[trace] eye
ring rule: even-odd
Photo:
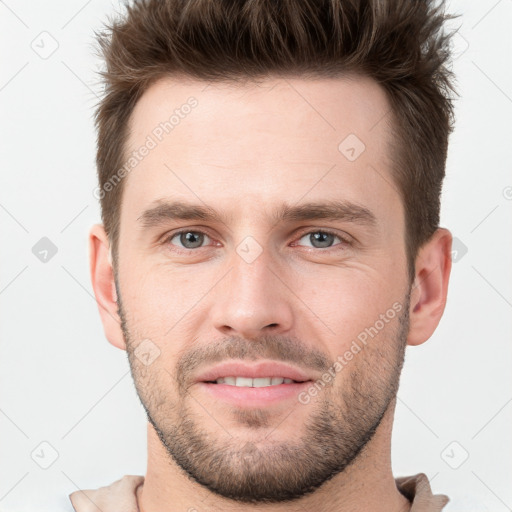
[[[317,230],[315,231],[311,231],[302,235],[300,240],[305,239],[312,245],[308,246],[319,249],[327,249],[333,246],[334,239],[340,240],[341,244],[334,244],[337,245],[348,245],[350,241],[333,232],[324,230]]]
[[[193,249],[200,248],[205,240],[210,238],[207,234],[200,231],[183,230],[173,234],[167,238],[166,242],[176,245],[184,249]],[[180,245],[176,244],[172,242],[175,238]]]
[[[205,232],[196,230],[183,230],[170,234],[164,242],[174,246],[178,249],[191,250],[204,247],[205,242],[212,241],[210,237]],[[350,245],[350,240],[338,234],[328,230],[315,230],[302,234],[299,240],[305,239],[310,245],[308,246],[317,249],[328,249],[332,247]],[[337,238],[340,243],[334,243]],[[303,245],[295,243],[291,245]]]

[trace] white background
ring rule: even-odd
[[[106,342],[89,281],[86,237],[91,224],[100,221],[98,204],[92,194],[95,183],[95,137],[91,115],[100,91],[95,74],[101,64],[93,54],[94,33],[116,6],[101,0],[27,2],[8,0],[0,2],[1,64],[0,68],[1,142],[0,220],[1,226],[0,279],[1,348],[0,363],[0,511],[71,511],[67,495],[75,490],[104,486],[127,474],[145,474],[146,453],[146,422],[128,371],[126,355]],[[445,314],[434,336],[422,346],[408,349],[399,396],[393,440],[393,467],[395,476],[426,472],[435,491],[451,496],[450,510],[501,512],[512,509],[512,388],[511,383],[512,241],[512,0],[460,1],[449,3],[449,12],[461,13],[454,66],[458,78],[457,127],[452,136],[443,195],[442,222],[459,239]],[[59,251],[45,263],[39,260],[31,250],[42,237],[48,237]],[[59,44],[53,55],[39,55]],[[40,468],[59,454],[49,469]]]

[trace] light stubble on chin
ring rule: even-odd
[[[189,392],[191,371],[200,366],[229,359],[254,360],[266,358],[284,361],[322,372],[333,364],[323,353],[307,349],[297,340],[276,336],[264,336],[259,340],[248,341],[238,338],[230,338],[183,353],[172,372],[161,368],[156,362],[146,368],[133,354],[138,338],[134,336],[137,326],[128,326],[118,290],[118,303],[131,371],[139,397],[150,422],[170,457],[170,463],[175,463],[194,481],[217,495],[242,503],[277,503],[297,500],[313,492],[353,463],[373,436],[388,408],[396,396],[409,326],[409,295],[405,298],[401,315],[395,325],[367,345],[342,371],[342,387],[336,382],[322,390],[315,401],[306,406],[297,402],[293,408],[312,407],[306,422],[296,428],[302,433],[298,441],[278,442],[271,434],[262,438],[259,432],[280,428],[276,416],[263,409],[233,410],[233,418],[249,431],[242,440],[223,431],[218,435],[208,425],[218,427],[212,417],[201,409]],[[294,417],[291,410],[287,422]]]

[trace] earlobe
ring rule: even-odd
[[[118,312],[117,297],[112,262],[112,256],[110,250],[108,238],[103,226],[98,224],[93,226],[90,231],[89,236],[90,271],[92,284],[105,334],[109,342],[113,345],[124,350],[126,349],[124,338],[121,327],[121,323]]]
[[[449,278],[451,270],[451,254],[452,236],[449,230],[442,228],[438,228],[431,238],[421,248],[416,259],[415,279],[411,289],[411,296],[409,318],[410,316],[410,327],[407,341],[409,345],[418,345],[428,340],[436,329],[444,312],[447,296]]]

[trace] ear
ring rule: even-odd
[[[118,313],[117,296],[116,291],[108,238],[103,225],[97,224],[90,229],[89,236],[89,244],[90,266],[92,284],[104,330],[106,337],[111,344],[121,349],[126,350],[124,338],[121,327],[121,321]]]
[[[452,264],[451,256],[452,236],[449,230],[442,228],[438,228],[429,240],[419,250],[415,265],[415,279],[411,290],[410,315],[410,327],[407,341],[408,345],[418,345],[428,340],[438,326],[446,305],[449,278]]]

